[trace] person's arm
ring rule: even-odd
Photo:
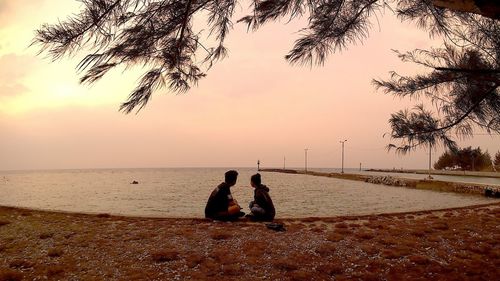
[[[220,217],[226,217],[230,215],[231,214],[227,211],[220,211],[216,213],[215,212],[215,216]]]
[[[268,204],[267,200],[266,199],[266,195],[265,197],[264,191],[258,190],[260,191],[255,192],[255,202],[253,202],[265,210],[267,210]]]
[[[209,198],[205,210],[205,216],[208,217],[223,216],[227,215],[227,208],[225,211],[222,207],[225,203],[226,202],[222,200],[226,200],[221,193],[220,190],[215,191],[214,189],[214,191]]]

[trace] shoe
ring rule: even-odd
[[[281,232],[282,231],[286,231],[286,229],[285,229],[283,224],[277,223],[270,223],[266,224],[266,226],[267,228],[272,230]]]

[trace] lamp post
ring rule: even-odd
[[[341,145],[342,143],[342,165],[341,172],[343,175],[344,171],[344,143],[347,142],[347,139],[343,141],[340,141]]]
[[[431,175],[431,160],[432,150],[432,146],[433,145],[429,144],[429,160],[428,175],[428,179],[430,180],[434,178]]]
[[[310,149],[306,148],[304,149],[305,153],[305,173],[307,173],[307,151]]]

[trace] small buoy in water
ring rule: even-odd
[[[134,180],[131,184],[139,184],[137,183],[139,182]]]

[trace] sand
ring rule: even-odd
[[[0,280],[230,280],[500,280],[500,203],[486,205],[445,210],[381,215],[277,220],[285,225],[287,231],[277,232],[266,228],[265,224],[244,221],[231,223],[210,221],[203,219],[163,219],[63,213],[0,207]]]

